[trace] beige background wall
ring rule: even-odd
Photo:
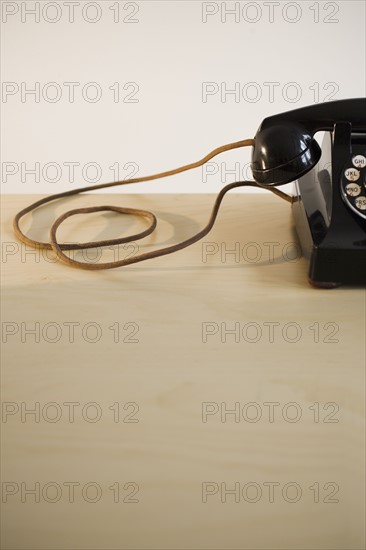
[[[156,1],[131,2],[102,0],[98,2],[41,2],[2,2],[2,77],[5,88],[2,103],[2,133],[3,193],[50,193],[97,181],[112,181],[129,177],[135,172],[144,175],[197,160],[219,145],[253,136],[263,118],[271,114],[326,100],[363,96],[365,92],[365,5],[362,1],[240,2]],[[216,160],[205,169],[167,181],[141,185],[120,192],[213,192],[232,180],[248,176],[249,151],[236,151]],[[32,89],[37,90],[37,96],[25,92]],[[37,176],[26,171],[37,169]],[[28,12],[36,8],[36,16]]]

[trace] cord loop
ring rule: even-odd
[[[138,209],[115,206],[100,206],[72,209],[59,216],[53,223],[50,232],[50,242],[47,243],[31,239],[21,231],[19,223],[21,218],[39,207],[52,201],[90,191],[116,186],[154,180],[183,172],[203,165],[216,155],[232,149],[254,145],[254,139],[247,139],[222,146],[214,150],[199,161],[171,170],[148,176],[78,188],[46,197],[34,203],[17,213],[13,222],[14,232],[16,236],[22,243],[38,249],[52,249],[55,253],[59,260],[71,266],[89,270],[96,270],[109,269],[128,265],[181,250],[202,238],[210,231],[215,222],[220,205],[225,194],[233,188],[245,186],[264,188],[254,181],[243,181],[230,184],[224,187],[218,195],[215,201],[208,224],[197,234],[177,244],[154,251],[143,253],[138,256],[127,258],[123,260],[93,264],[77,261],[64,254],[63,250],[76,250],[117,245],[141,239],[149,235],[155,230],[157,223],[155,215],[148,211]],[[135,215],[143,217],[152,223],[146,230],[131,236],[99,241],[92,241],[84,243],[57,243],[57,231],[59,227],[67,218],[79,214],[85,214],[102,211],[112,211],[122,214]],[[291,203],[294,198],[272,187],[268,187],[270,191]]]

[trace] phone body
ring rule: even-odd
[[[366,285],[366,99],[342,100],[295,110],[265,119],[257,132],[253,156],[253,177],[264,187],[281,185],[293,181],[296,189],[292,207],[295,226],[304,256],[308,262],[308,277],[311,284],[318,287],[331,288],[344,284],[353,285]],[[320,130],[325,130],[322,146],[318,145],[313,135]]]

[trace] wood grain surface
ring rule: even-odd
[[[300,256],[289,205],[270,195],[243,193],[225,197],[215,228],[204,240],[178,253],[120,269],[94,272],[73,269],[55,261],[52,254],[25,248],[15,241],[10,224],[15,212],[39,197],[11,196],[2,198],[2,544],[4,549],[201,549],[302,549],[364,549],[365,538],[365,290],[345,287],[330,290],[315,290],[307,283],[306,262]],[[84,195],[45,207],[23,222],[32,237],[48,240],[49,222],[71,206],[111,204],[153,210],[159,218],[158,232],[131,247],[76,254],[85,261],[106,260],[165,246],[189,237],[207,222],[214,195]],[[142,230],[144,222],[110,213],[70,218],[60,230],[59,239],[70,242],[106,238]]]

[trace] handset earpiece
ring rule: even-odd
[[[321,156],[321,150],[317,142],[303,126],[293,123],[287,123],[282,125],[275,124],[258,132],[255,138],[255,144],[252,159],[252,170],[254,179],[260,184],[265,185],[281,185],[293,181],[313,168],[319,160]]]
[[[314,167],[321,157],[321,150],[314,137],[315,132],[323,130],[332,131],[336,122],[347,121],[351,123],[353,131],[366,131],[366,98],[357,98],[323,103],[290,111],[266,118],[262,123],[255,137],[255,143],[252,158],[252,170],[254,179],[261,185],[281,185],[296,180]]]

